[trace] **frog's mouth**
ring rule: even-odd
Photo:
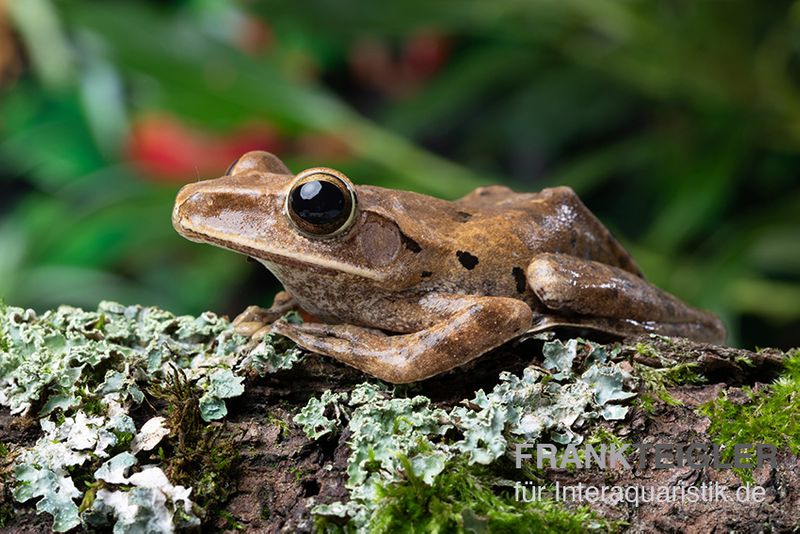
[[[196,231],[184,224],[176,222],[175,227],[179,234],[191,241],[201,243],[210,244],[237,253],[245,255],[263,264],[268,268],[270,263],[277,264],[291,268],[312,270],[315,272],[334,275],[339,274],[348,274],[380,282],[385,281],[386,275],[377,271],[366,269],[350,264],[306,254],[288,252],[265,247],[263,242],[256,242],[242,236],[236,236],[235,242],[228,236],[215,235],[214,230],[206,229],[202,232]]]

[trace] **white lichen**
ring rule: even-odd
[[[196,317],[176,316],[161,309],[102,302],[95,312],[64,306],[39,316],[31,310],[0,306],[0,404],[15,414],[28,414],[36,406],[43,434],[32,447],[21,448],[15,460],[13,497],[21,503],[37,498],[37,510],[54,516],[53,531],[64,532],[82,524],[94,528],[114,523],[114,532],[172,532],[176,526],[185,527],[200,524],[189,496],[192,488],[172,485],[159,466],[139,467],[139,459],[158,446],[170,434],[163,417],[152,417],[138,431],[128,412],[144,401],[146,388],[180,372],[202,395],[200,402],[201,416],[207,421],[219,419],[227,413],[225,400],[244,394],[244,378],[248,373],[290,368],[300,357],[299,351],[286,339],[268,336],[253,348],[226,320],[208,312]],[[73,476],[95,466],[89,473],[101,487],[92,496],[83,485],[77,488]],[[78,504],[89,495],[91,507],[81,513]]]
[[[366,531],[371,517],[380,504],[380,488],[412,477],[430,485],[452,460],[463,460],[470,464],[490,464],[508,453],[510,441],[578,443],[583,439],[582,431],[592,419],[623,419],[628,407],[611,403],[633,397],[631,377],[615,363],[609,363],[609,355],[598,345],[580,340],[571,340],[564,343],[553,341],[544,344],[545,367],[555,373],[546,374],[532,366],[525,369],[521,376],[503,372],[497,385],[488,393],[478,389],[473,399],[464,401],[448,412],[432,406],[429,398],[422,396],[410,398],[397,396],[385,388],[369,383],[360,384],[350,394],[325,392],[319,399],[312,398],[295,419],[310,438],[316,439],[337,430],[348,412],[350,437],[346,487],[350,490],[349,501],[314,506],[313,514],[347,518],[358,531]],[[589,353],[581,368],[574,368],[579,346]]]

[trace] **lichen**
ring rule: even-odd
[[[325,390],[319,399],[312,397],[307,404],[293,420],[300,426],[309,438],[315,440],[334,431],[339,425],[340,413],[343,407],[341,402],[347,399],[347,393],[333,393],[329,390]],[[331,410],[336,415],[332,418],[325,414]]]
[[[98,490],[92,505],[83,515],[84,523],[88,526],[102,526],[114,519],[114,532],[171,532],[176,525],[182,528],[196,527],[200,526],[200,520],[194,515],[190,498],[191,489],[171,484],[162,470],[154,466],[146,466],[140,471],[127,478],[123,476],[120,483],[131,487],[125,489],[111,490],[104,488]],[[125,471],[128,460],[117,467],[118,475]]]
[[[171,532],[174,528],[198,525],[203,507],[212,508],[225,500],[237,452],[223,426],[210,427],[206,422],[223,418],[228,411],[224,401],[243,394],[246,375],[290,368],[301,354],[287,339],[267,335],[257,344],[237,335],[229,321],[207,312],[197,317],[176,316],[161,309],[102,302],[95,312],[64,306],[39,316],[31,310],[0,306],[0,403],[14,414],[37,414],[43,434],[33,446],[15,450],[13,497],[20,502],[37,499],[37,510],[52,515],[54,531],[67,531],[80,525],[95,528],[114,523],[114,531]],[[137,430],[129,411],[142,405],[148,397],[167,402],[167,417],[152,417]]]
[[[464,521],[476,521],[488,512],[486,507],[470,501],[491,502],[500,510],[489,519],[513,526],[533,514],[539,518],[544,511],[536,507],[513,507],[506,496],[496,495],[475,478],[476,469],[494,464],[507,455],[510,442],[546,440],[561,443],[579,443],[583,438],[580,430],[593,420],[614,420],[624,418],[628,407],[614,403],[633,397],[631,377],[609,359],[603,347],[582,340],[556,341],[545,343],[546,365],[556,372],[548,375],[530,366],[519,376],[506,372],[501,373],[499,382],[488,394],[482,390],[449,411],[438,408],[425,396],[405,397],[369,382],[358,385],[350,394],[325,392],[319,399],[313,398],[294,419],[313,440],[337,430],[349,413],[350,449],[346,486],[350,493],[348,501],[315,506],[313,512],[327,529],[342,520],[358,531],[391,531],[394,506],[427,507],[431,528],[464,528]],[[589,526],[578,513],[558,509],[562,515],[583,529]],[[580,366],[573,366],[579,348],[588,355]],[[440,493],[455,486],[465,491],[448,497]]]
[[[209,374],[201,378],[198,382],[205,392],[199,400],[200,412],[201,416],[205,421],[209,421],[221,419],[227,415],[227,408],[224,399],[233,398],[241,395],[244,391],[244,377],[235,375],[230,369],[224,368],[218,368]]]

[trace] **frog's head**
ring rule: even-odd
[[[190,184],[182,188],[178,194],[172,216],[173,227],[189,240],[211,244],[251,256],[268,266],[328,274],[344,273],[382,283],[391,282],[404,287],[410,281],[392,265],[412,258],[399,258],[409,252],[403,245],[403,233],[391,218],[368,209],[375,191],[365,191],[360,195],[357,187],[342,173],[328,168],[311,168],[294,176],[275,155],[257,151],[245,154],[231,166],[224,177]]]

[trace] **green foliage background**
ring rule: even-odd
[[[279,140],[277,152],[294,171],[317,165],[335,166],[357,181],[456,198],[480,183],[503,182],[523,191],[559,184],[570,185],[627,246],[652,281],[696,305],[712,309],[724,317],[736,345],[800,346],[800,70],[800,2],[608,0],[388,1],[237,2],[222,0],[95,2],[84,0],[0,0],[0,11],[10,21],[22,69],[0,88],[0,293],[8,303],[42,309],[65,303],[93,308],[100,299],[162,306],[179,313],[211,309],[231,314],[256,301],[266,304],[276,287],[266,274],[234,254],[182,240],[169,225],[171,202],[181,181],[152,175],[130,155],[132,132],[149,113],[168,117],[186,129],[223,142],[252,123],[267,125]],[[199,168],[180,177],[183,182],[222,175],[225,164],[214,171]]]

